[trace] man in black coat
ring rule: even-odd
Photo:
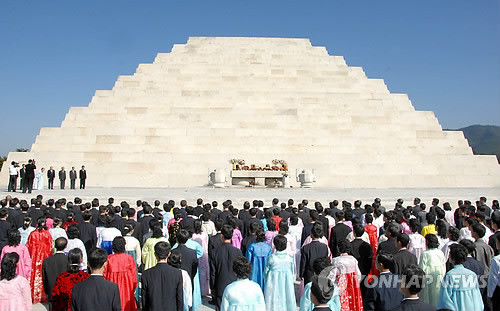
[[[75,189],[76,180],[77,178],[77,173],[74,166],[72,168],[69,173],[70,183],[70,189]]]
[[[212,290],[212,294],[215,298],[215,302],[217,310],[220,310],[220,306],[222,301],[222,296],[227,285],[236,280],[236,277],[232,268],[234,259],[242,255],[241,250],[232,246],[231,242],[233,234],[233,228],[228,225],[224,225],[221,231],[223,242],[221,246],[216,249],[213,258],[210,262],[210,286]]]
[[[55,284],[58,275],[64,272],[68,272],[68,261],[67,257],[64,252],[67,245],[67,239],[63,237],[60,237],[55,240],[56,253],[49,257],[44,260],[42,266],[42,274],[43,286],[46,294],[50,303],[52,302],[52,290]]]
[[[402,280],[404,283],[402,284],[400,289],[404,296],[404,298],[400,305],[391,311],[436,311],[436,308],[419,300],[418,294],[424,286],[424,283],[426,279],[424,271],[416,266],[413,265],[408,267],[403,271],[402,276]]]
[[[150,227],[150,222],[155,219],[153,215],[152,214],[152,207],[149,205],[145,205],[143,209],[144,213],[142,217],[138,217],[138,221],[141,225],[142,227],[142,236],[146,235],[149,231]]]
[[[418,263],[416,256],[412,253],[408,251],[407,247],[410,241],[410,239],[408,235],[404,233],[397,234],[396,243],[396,247],[398,248],[398,252],[394,256],[394,268],[393,273],[399,275],[403,272],[405,268],[411,265],[417,265]]]
[[[65,182],[67,175],[64,167],[61,167],[61,169],[58,173],[58,175],[60,182],[60,189],[64,189],[65,187]]]
[[[186,209],[187,216],[181,220],[180,225],[181,228],[186,230],[190,232],[190,233],[194,233],[194,224],[195,218],[193,217],[194,213],[194,208],[191,206],[187,206]]]
[[[263,229],[263,224],[261,220],[257,218],[257,214],[258,210],[257,208],[251,208],[249,212],[249,216],[251,217],[244,221],[244,225],[243,225],[245,233],[244,232],[243,236],[246,237],[250,234],[250,226],[252,226],[252,223],[256,223],[260,225]]]
[[[19,189],[22,190],[24,189],[25,179],[25,175],[26,171],[25,164],[22,164],[22,167],[19,172],[20,180],[20,185]]]
[[[78,224],[79,229],[80,233],[80,240],[84,243],[87,253],[89,253],[92,248],[96,247],[97,240],[96,227],[91,223],[90,222],[92,214],[89,210],[85,210],[82,214],[83,219],[84,221],[83,222]]]
[[[311,233],[312,242],[301,249],[301,259],[299,272],[299,276],[304,279],[304,285],[310,282],[314,274],[313,264],[316,259],[322,257],[328,257],[328,247],[324,244],[318,240],[323,236],[323,230],[321,224],[318,223],[312,226]]]
[[[2,208],[1,210],[0,208],[0,253],[2,249],[2,248],[7,245],[8,239],[8,232],[12,226],[12,224],[11,223],[7,221],[8,214],[8,210],[6,208]]]
[[[488,245],[491,246],[494,251],[495,256],[500,254],[500,250],[497,249],[496,245],[496,241],[500,235],[500,211],[495,211],[491,213],[492,227],[495,231],[489,238],[489,240]]]
[[[26,193],[27,190],[29,194],[32,192],[33,183],[35,175],[35,170],[36,168],[35,161],[30,159],[25,167],[24,181],[22,193]]]
[[[191,278],[192,283],[197,272],[198,267],[198,263],[197,254],[195,250],[189,248],[184,244],[190,239],[190,233],[186,230],[182,229],[176,234],[178,246],[175,250],[178,250],[181,255],[181,269],[185,270]]]
[[[399,250],[396,246],[396,237],[397,237],[399,233],[399,229],[397,225],[392,223],[390,223],[387,227],[387,228],[384,234],[389,239],[385,241],[381,243],[380,243],[378,248],[377,253],[380,252],[384,251],[393,255],[395,255]]]
[[[53,185],[55,177],[55,171],[51,165],[50,168],[47,172],[48,184],[48,189],[52,189],[53,191]]]
[[[128,208],[127,211],[127,216],[128,218],[125,224],[131,224],[134,229],[134,231],[131,235],[136,238],[140,243],[141,247],[144,245],[143,236],[142,224],[134,220],[135,210],[134,208]]]
[[[388,311],[400,305],[404,295],[400,291],[400,276],[390,273],[394,266],[393,255],[383,252],[377,255],[376,266],[380,273],[376,283],[374,282],[367,288],[364,303],[364,310],[369,311]]]
[[[85,167],[86,166],[82,166],[81,170],[79,172],[80,185],[80,189],[85,189],[85,186],[87,177],[87,173]]]
[[[182,311],[184,307],[183,298],[183,285],[182,274],[180,270],[169,265],[167,261],[171,248],[168,242],[161,241],[156,244],[154,248],[156,257],[158,261],[157,265],[147,270],[142,273],[142,311],[161,311],[165,310]]]
[[[356,258],[358,262],[358,266],[362,275],[367,276],[371,269],[372,265],[373,251],[369,243],[365,242],[361,237],[365,232],[364,227],[360,224],[356,224],[358,225],[354,225],[353,230],[355,239],[351,243],[351,255]]]
[[[72,295],[72,310],[75,311],[99,310],[118,311],[122,310],[121,306],[119,289],[116,283],[105,280],[103,276],[103,273],[107,265],[107,259],[108,255],[105,249],[100,248],[96,248],[91,250],[88,257],[88,262],[92,274],[87,280],[74,284]]]
[[[212,261],[216,251],[219,247],[223,245],[223,240],[221,232],[221,230],[224,224],[222,220],[220,219],[216,219],[215,223],[214,223],[217,233],[211,237],[209,238],[208,247],[208,252],[209,262],[211,262]]]
[[[200,198],[198,198],[197,201],[197,206],[194,208],[193,215],[197,217],[200,217],[201,213],[202,215],[204,211],[203,204],[203,200]]]
[[[335,214],[335,217],[337,222],[335,226],[331,229],[329,246],[331,252],[334,257],[341,255],[338,248],[338,243],[343,240],[345,240],[347,236],[351,231],[350,227],[343,223],[344,219],[344,211],[340,211]]]

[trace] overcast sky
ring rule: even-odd
[[[140,63],[152,63],[157,52],[170,52],[174,43],[185,43],[190,36],[249,36],[309,38],[314,46],[325,46],[331,55],[343,55],[349,66],[362,66],[369,78],[383,78],[391,93],[408,93],[416,110],[430,110],[435,112],[443,128],[458,128],[474,124],[500,125],[500,15],[499,0],[381,1],[220,1],[86,1],[0,1],[0,107],[3,115],[0,124],[0,156],[19,147],[30,148],[41,127],[59,127],[71,106],[87,106],[96,90],[111,89],[119,75],[132,75]]]

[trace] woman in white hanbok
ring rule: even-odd
[[[43,168],[41,168],[41,170],[36,172],[35,177],[34,184],[34,188],[37,190],[44,190],[44,173],[45,169]]]

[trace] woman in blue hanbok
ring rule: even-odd
[[[199,310],[202,303],[201,295],[200,278],[200,277],[199,268],[193,280],[193,294],[192,301],[193,305],[192,307],[192,311],[195,311]],[[191,239],[190,239],[186,242],[185,246],[189,248],[196,251],[197,257],[199,260],[203,255],[204,251],[202,246],[197,242]],[[177,242],[173,247],[172,249],[174,249],[178,247],[178,246]]]
[[[262,291],[258,284],[248,279],[252,270],[252,266],[248,259],[242,256],[235,258],[233,265],[233,270],[237,278],[237,280],[226,286],[222,298],[220,310],[223,311],[265,311],[265,303]],[[285,310],[288,311],[295,310],[296,308]]]
[[[294,285],[294,258],[285,252],[287,245],[287,238],[283,235],[277,235],[274,239],[274,245],[277,252],[270,256],[267,262],[264,273],[264,282],[265,280],[264,294],[266,310],[269,311],[296,310],[296,305]]]
[[[122,236],[121,231],[111,225],[113,225],[113,219],[111,216],[107,215],[106,217],[105,215],[105,227],[100,230],[96,230],[97,232],[97,247],[102,248],[106,250],[108,254],[112,254],[112,243],[115,237],[120,236]]]
[[[460,244],[454,244],[450,246],[450,261],[454,267],[449,271],[446,274],[441,285],[437,307],[437,309],[456,310],[471,310],[482,311],[484,308],[481,293],[478,286],[477,275],[472,271],[464,267],[463,264],[467,258],[468,254],[466,247]]]
[[[26,245],[29,236],[36,228],[32,226],[31,227],[31,223],[32,219],[30,215],[24,217],[23,227],[17,228],[21,235],[21,244]]]
[[[264,231],[258,231],[256,235],[256,242],[251,244],[247,249],[246,256],[252,264],[252,271],[249,279],[260,285],[262,290],[264,290],[264,278],[263,276],[265,267],[266,267],[268,257],[272,254],[272,249],[270,245],[265,242],[266,238]]]

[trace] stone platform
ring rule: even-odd
[[[151,205],[155,199],[164,203],[172,198],[178,204],[180,200],[186,199],[190,205],[195,205],[196,199],[201,198],[206,202],[218,201],[220,205],[223,200],[231,199],[235,207],[242,208],[243,202],[257,199],[265,201],[265,206],[270,206],[273,198],[278,198],[282,203],[291,198],[297,203],[306,198],[310,202],[320,201],[326,208],[330,201],[336,200],[340,201],[345,200],[352,202],[357,199],[362,200],[363,204],[372,202],[375,197],[381,198],[384,206],[391,209],[398,198],[402,198],[407,206],[411,204],[416,196],[429,206],[434,197],[439,198],[441,202],[449,201],[454,208],[460,199],[474,202],[482,196],[487,197],[489,206],[494,199],[500,200],[500,187],[492,188],[446,188],[426,189],[422,188],[402,189],[347,189],[315,188],[311,189],[295,188],[284,189],[280,188],[225,188],[219,189],[207,187],[177,188],[105,188],[91,187],[84,190],[61,190],[57,189],[53,190],[34,191],[30,194],[15,193],[4,191],[0,196],[11,195],[20,198],[29,199],[39,194],[43,195],[45,200],[51,198],[55,199],[64,198],[72,200],[76,197],[82,198],[85,202],[90,201],[94,198],[98,198],[103,203],[107,203],[108,197],[113,197],[116,203],[124,200],[135,206],[135,201],[139,199],[148,201]]]
[[[368,78],[362,68],[348,66],[343,56],[330,55],[325,47],[313,46],[308,39],[271,38],[191,37],[187,43],[174,45],[170,53],[159,53],[152,64],[140,64],[132,76],[119,76],[112,90],[97,90],[88,107],[71,107],[59,127],[41,129],[29,153],[9,153],[7,163],[35,158],[39,168],[52,166],[56,168],[86,165],[89,176],[88,184],[105,187],[193,187],[207,185],[207,171],[211,169],[229,169],[233,158],[245,159],[247,163],[270,163],[274,158],[287,161],[291,172],[301,169],[316,169],[316,186],[334,188],[419,188],[462,187],[500,187],[500,168],[495,156],[474,156],[462,132],[443,131],[433,112],[415,110],[407,94],[391,94],[383,79]],[[0,187],[8,182],[8,164],[0,172]],[[297,183],[292,177],[291,184],[297,187]]]

